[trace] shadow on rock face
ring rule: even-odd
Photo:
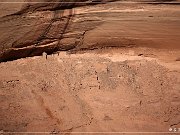
[[[4,3],[0,4],[0,62],[4,62],[21,58],[42,55],[43,51],[49,54],[59,51],[90,50],[109,47],[132,47],[145,45],[152,46],[157,41],[156,47],[161,45],[165,48],[166,45],[180,43],[176,36],[178,32],[173,36],[178,27],[174,20],[170,20],[173,14],[176,18],[178,14],[168,12],[168,17],[162,19],[171,22],[169,23],[162,21],[164,23],[157,23],[155,24],[151,18],[155,19],[156,14],[154,9],[147,13],[145,9],[137,5],[137,9],[134,9],[134,5],[127,6],[122,4],[120,8],[121,3],[119,4],[111,2],[117,0],[82,0],[78,2],[71,0],[65,2],[61,0],[52,1],[48,0],[34,2],[31,0],[20,0],[19,3],[8,3],[4,0]],[[158,22],[164,15],[164,13],[158,9],[161,16],[156,18]],[[149,1],[152,2],[172,2],[159,0],[157,1]],[[148,21],[145,15],[149,16]],[[94,6],[98,4],[99,4],[98,8]],[[163,38],[167,40],[165,44]],[[142,2],[146,0],[138,0]],[[170,33],[167,35],[163,34],[165,33]],[[121,8],[126,7],[126,10]],[[106,24],[102,26],[105,21]]]
[[[70,0],[65,2],[61,0],[52,1],[48,0],[33,2],[29,0],[25,1],[22,0],[9,6],[10,3],[2,3],[10,9],[9,12],[5,12],[0,19],[1,30],[0,43],[1,41],[0,50],[0,62],[5,61],[13,60],[26,57],[40,55],[45,52],[50,54],[57,51],[74,49],[76,46],[82,42],[84,32],[97,26],[98,21],[87,21],[74,23],[73,18],[75,15],[73,11],[73,8],[80,6],[96,4],[108,2],[108,0],[92,1],[82,0],[78,3],[74,0]],[[67,34],[69,33],[73,35],[73,41],[71,40],[66,40],[66,43],[64,45],[61,41],[64,37],[65,32]],[[65,38],[72,39],[72,37],[70,36]],[[70,28],[69,28],[71,24],[75,26]],[[0,6],[0,11],[2,8],[0,4]],[[81,27],[82,24],[85,27]]]

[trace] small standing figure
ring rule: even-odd
[[[43,58],[47,59],[47,53],[45,52],[42,53]]]

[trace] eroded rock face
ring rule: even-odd
[[[59,50],[68,50],[72,49],[81,44],[84,33],[89,30],[100,24],[100,20],[89,18],[88,19],[83,15],[80,20],[73,20],[75,14],[73,8],[78,6],[82,6],[87,4],[91,4],[91,2],[86,3],[85,4],[86,0],[81,0],[82,3],[78,3],[74,1],[67,1],[65,2],[57,0],[57,1],[43,1],[39,1],[42,3],[31,3],[31,1],[24,1],[27,3],[18,3],[16,9],[16,10],[3,14],[7,16],[1,17],[0,22],[1,31],[0,42],[1,42],[0,47],[0,61],[5,61],[12,60],[29,56],[41,55],[44,51],[48,53],[55,52]],[[107,2],[102,0],[101,2]],[[58,2],[54,4],[53,2]],[[67,39],[63,38],[69,38]]]
[[[29,0],[9,0],[8,2],[5,0],[1,0],[0,8],[1,14],[0,12],[0,17],[6,16],[14,14],[14,15],[23,14],[28,12],[43,11],[52,10],[50,11],[57,10],[70,9],[74,7],[79,6],[90,4],[94,1],[83,0],[79,0],[81,1],[77,2],[74,0],[65,0],[67,1],[61,0],[35,0],[37,1]],[[106,2],[105,0],[101,0],[97,2]]]
[[[127,4],[112,2],[112,0],[89,1],[83,0],[79,3],[70,0],[65,2],[57,0],[55,4],[50,1],[38,1],[42,3],[33,3],[29,0],[24,3],[9,4],[5,3],[1,4],[0,8],[7,6],[12,10],[1,11],[0,26],[0,62],[4,61],[13,60],[26,57],[40,55],[44,52],[50,54],[59,51],[95,49],[110,47],[137,47],[141,46],[161,48],[166,49],[179,48],[179,40],[178,36],[180,35],[179,28],[179,17],[178,8],[175,4],[169,8],[168,6],[164,6],[161,12],[161,6],[152,6],[152,4],[148,5],[146,0],[129,0],[131,1],[146,2],[146,4]],[[161,3],[168,1],[154,1]]]

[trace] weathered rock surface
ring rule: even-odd
[[[93,2],[89,2],[86,4],[86,0],[79,1],[84,3],[78,3],[74,1],[61,1],[63,0],[51,1],[46,0],[44,1],[38,1],[41,3],[30,3],[33,1],[24,1],[27,3],[17,3],[16,11],[11,11],[5,16],[1,17],[0,22],[1,29],[0,46],[0,61],[12,60],[14,59],[21,58],[29,56],[33,56],[42,54],[45,50],[48,54],[49,53],[55,52],[59,50],[69,50],[74,48],[78,45],[80,41],[79,39],[82,38],[84,31],[94,28],[95,25],[97,25],[98,21],[94,20],[94,24],[88,26],[89,22],[85,20],[82,20],[86,22],[82,22],[72,23],[72,17],[74,16],[74,12],[72,8],[79,6],[91,4]],[[75,35],[75,39],[74,43],[69,45],[65,45],[60,43],[63,38],[65,33],[74,32],[78,29],[79,34]],[[73,28],[68,26],[73,23]],[[84,28],[81,28],[80,25],[84,25]],[[104,0],[98,2],[105,2],[108,0],[102,1]],[[7,7],[10,4],[5,3]],[[11,5],[16,5],[15,3]],[[93,3],[96,4],[98,3]]]
[[[61,3],[30,3],[30,1],[25,1],[28,3],[18,3],[15,11],[5,12],[1,10],[0,27],[0,62],[37,55],[41,55],[44,51],[50,54],[54,52],[67,50],[71,50],[94,49],[108,47],[135,47],[139,46],[168,48],[175,49],[179,48],[179,40],[178,36],[180,35],[179,17],[180,17],[178,5],[165,6],[160,11],[161,5],[135,4],[119,3],[120,1],[104,4],[99,3],[102,2],[108,2],[108,0],[102,0],[100,1],[82,3],[77,3],[72,1]],[[78,6],[87,5],[91,3],[98,5],[79,7]],[[9,6],[9,4],[5,3],[3,5]],[[15,3],[10,5],[15,7]]]

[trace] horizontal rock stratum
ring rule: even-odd
[[[150,3],[152,9],[150,8],[145,9],[148,3],[144,4],[142,2],[152,2],[150,1],[141,0],[142,4],[138,5],[134,3],[135,7],[122,1],[116,0],[113,3],[112,0],[100,0],[89,1],[83,0],[79,2],[71,1],[52,1],[35,1],[40,3],[35,3],[32,1],[24,1],[22,0],[17,3],[10,4],[5,2],[0,4],[1,17],[0,20],[0,62],[5,61],[32,56],[40,55],[44,52],[50,54],[59,51],[93,49],[108,47],[130,47],[141,46],[169,48],[179,48],[178,44],[179,40],[176,35],[179,35],[178,29],[179,29],[178,9],[176,4],[171,5],[171,9],[167,6],[161,11],[157,5],[152,8],[152,3]],[[161,3],[169,1],[154,1]],[[167,42],[162,42],[165,38]],[[129,30],[125,28],[129,26]],[[136,32],[132,30],[136,28]],[[170,12],[167,12],[172,9],[174,9]]]
[[[52,53],[61,50],[69,50],[74,48],[80,44],[82,38],[85,31],[92,29],[96,25],[100,23],[98,19],[94,24],[90,25],[86,24],[87,25],[83,26],[88,28],[81,28],[81,24],[72,22],[72,19],[75,13],[74,13],[72,8],[79,6],[84,6],[90,4],[106,3],[108,0],[93,1],[81,0],[77,2],[72,0],[67,1],[59,0],[53,1],[49,0],[39,1],[41,0],[35,2],[30,0],[24,1],[22,0],[17,2],[11,3],[2,3],[1,8],[5,7],[10,9],[1,10],[1,15],[0,24],[1,28],[0,45],[0,61],[4,61],[16,59],[25,57],[29,56],[33,56],[42,54],[42,52]],[[70,28],[71,24],[77,25],[76,28]],[[66,36],[66,34],[70,36]]]

